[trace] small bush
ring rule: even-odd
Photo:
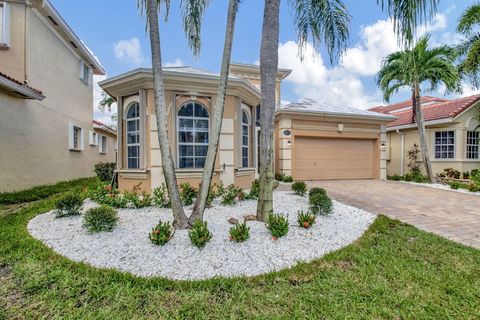
[[[283,182],[285,177],[285,174],[283,173],[275,173],[275,180],[278,181]]]
[[[415,169],[417,170],[412,170],[404,176],[405,181],[410,182],[422,183],[426,183],[428,181],[427,177],[423,175],[419,169]]]
[[[256,180],[252,181],[250,190],[249,191],[245,196],[245,199],[250,199],[254,200],[258,199],[259,193],[259,181],[258,179],[254,179]]]
[[[110,206],[116,208],[126,208],[128,204],[128,199],[121,194],[118,189],[113,188],[109,185],[101,185],[96,189],[90,192],[90,198],[96,202],[102,204]]]
[[[97,232],[108,231],[112,231],[116,225],[118,220],[117,211],[114,209],[106,205],[102,205],[102,206],[95,208],[90,209],[85,213],[83,225],[88,231],[93,233]]]
[[[151,196],[144,191],[143,191],[139,194],[138,192],[134,191],[128,191],[130,192],[125,192],[123,196],[126,200],[127,202],[127,206],[135,208],[142,208],[150,206],[152,204],[152,200]]]
[[[289,225],[287,217],[286,217],[282,215],[272,213],[268,215],[266,225],[267,229],[269,230],[271,234],[273,239],[275,240],[287,234],[289,229]]]
[[[171,203],[169,198],[168,191],[166,186],[163,182],[160,187],[155,188],[152,192],[152,203],[157,206],[163,208],[169,208],[171,207]]]
[[[472,169],[474,170],[471,170],[470,179],[475,182],[475,183],[480,184],[480,170],[476,169]]]
[[[224,195],[225,189],[224,185],[222,181],[221,180],[218,184],[214,183],[213,186],[215,197],[220,197]]]
[[[315,222],[316,217],[312,212],[308,211],[304,213],[303,211],[299,211],[298,214],[297,220],[299,224],[299,226],[307,229],[311,227]]]
[[[331,213],[332,209],[332,202],[330,198],[329,198],[327,194],[319,193],[315,193],[309,196],[309,203],[312,211],[316,214],[327,214]]]
[[[200,248],[204,247],[208,241],[210,241],[213,235],[212,234],[208,229],[206,221],[196,220],[193,224],[192,228],[189,232],[189,237],[191,241],[192,244]]]
[[[308,194],[309,196],[309,198],[315,194],[318,194],[327,195],[326,190],[322,188],[318,187],[314,187],[310,189]]]
[[[102,181],[110,181],[112,180],[114,171],[116,167],[116,163],[107,163],[101,162],[94,165],[94,170],[98,178]]]
[[[193,204],[193,200],[195,199],[198,191],[187,182],[180,184],[180,188],[181,190],[180,195],[183,205],[186,206]]]
[[[152,231],[149,235],[150,240],[154,243],[154,244],[163,246],[164,245],[170,241],[174,234],[174,230],[172,224],[169,222],[162,222],[160,219],[159,224],[157,224],[153,229],[152,227]]]
[[[451,189],[456,189],[454,190],[458,189],[462,187],[462,183],[461,183],[457,181],[453,181],[449,183],[449,185]]]
[[[233,184],[230,184],[225,190],[223,194],[222,199],[221,201],[222,205],[235,205],[236,203],[237,197],[240,201],[244,198],[244,194],[242,189],[238,187]]]
[[[307,186],[305,182],[301,181],[296,181],[298,182],[293,183],[291,187],[291,188],[294,192],[294,193],[298,195],[303,196],[306,194],[307,190]]]
[[[446,177],[452,179],[460,179],[461,175],[461,172],[455,169],[451,168],[445,168],[444,171]]]
[[[56,203],[55,208],[56,206],[55,214],[57,218],[75,215],[79,215],[82,207],[83,203],[82,197],[78,194],[68,193],[60,198]]]
[[[475,182],[470,182],[472,183],[469,183],[467,187],[470,192],[479,192],[480,190],[480,184],[479,184]]]
[[[283,182],[288,183],[292,183],[293,181],[293,177],[291,176],[284,176],[283,181]]]
[[[404,178],[402,176],[395,174],[392,176],[387,176],[387,180],[398,181],[402,181]]]
[[[250,236],[250,229],[245,222],[242,223],[237,223],[232,227],[230,228],[229,232],[230,236],[230,240],[238,243],[246,241]]]
[[[469,179],[470,175],[471,174],[467,171],[465,172],[463,172],[462,175],[462,179]]]

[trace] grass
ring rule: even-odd
[[[223,279],[190,282],[169,280],[161,278],[142,279],[131,275],[110,270],[97,269],[81,263],[75,263],[56,254],[40,242],[29,236],[25,226],[32,217],[53,208],[58,195],[28,205],[0,218],[0,319],[29,319],[33,318],[64,319],[138,319],[143,318],[172,319],[242,319],[247,318],[274,319],[480,319],[480,251],[460,245],[382,216],[378,218],[362,238],[347,247],[308,264],[301,264],[291,269],[251,278]],[[72,187],[80,191],[84,185]]]

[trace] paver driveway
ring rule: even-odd
[[[339,181],[322,181],[308,182],[309,186],[315,185],[325,188],[331,197],[341,202],[364,209],[372,213],[381,214],[391,217],[415,226],[420,229],[438,234],[452,240],[480,249],[480,196],[471,195],[392,181],[360,180]]]

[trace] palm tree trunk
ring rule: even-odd
[[[155,111],[158,130],[158,136],[161,152],[163,173],[165,178],[174,218],[173,226],[177,229],[184,229],[188,227],[188,219],[184,212],[176,180],[175,169],[170,147],[167,129],[167,121],[166,106],[164,92],[164,84],[163,80],[162,67],[159,25],[158,20],[158,7],[157,0],[147,0],[147,10],[151,48],[153,79],[155,98]]]
[[[257,220],[261,221],[265,221],[269,214],[273,212],[273,181],[274,177],[273,164],[274,126],[276,80],[278,68],[278,50],[279,28],[279,18],[280,0],[265,0],[260,57],[261,89],[261,109],[260,148],[259,197],[257,205]]]
[[[232,47],[235,23],[236,15],[238,8],[238,0],[230,0],[229,4],[222,62],[220,77],[220,83],[217,94],[212,122],[212,126],[210,134],[210,139],[199,192],[191,215],[189,219],[191,225],[196,220],[202,220],[208,195],[210,189],[218,147],[223,117],[225,103],[226,89],[227,89]]]
[[[434,183],[434,179],[429,154],[426,138],[425,130],[425,126],[423,118],[423,113],[421,109],[421,101],[419,85],[415,84],[412,89],[412,103],[414,110],[415,121],[417,125],[419,136],[421,150],[423,161],[428,179],[430,183]]]

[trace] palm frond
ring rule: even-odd
[[[468,36],[470,36],[472,32],[474,27],[480,25],[480,3],[478,2],[477,2],[471,6],[465,10],[465,11],[460,18],[458,23],[457,30],[458,32]]]
[[[209,4],[210,0],[181,0],[181,8],[184,30],[186,34],[189,47],[191,48],[196,57],[200,52],[201,46],[201,29],[202,21],[206,8]]]
[[[409,45],[413,43],[417,27],[422,24],[425,24],[433,18],[437,11],[439,0],[377,0],[377,2],[381,7],[393,20],[394,26],[394,31],[398,37],[400,42]]]
[[[300,58],[303,59],[304,51],[309,40],[311,40],[314,47],[318,49],[321,43],[325,44],[331,62],[338,59],[345,50],[349,39],[349,26],[351,18],[342,0],[289,0],[294,12],[294,21],[297,32]]]
[[[146,19],[146,29],[148,29],[149,23],[149,18],[148,11],[147,0],[137,0],[137,8],[140,12],[141,15],[145,15]],[[156,0],[156,11],[160,12],[161,10],[162,5],[164,6],[165,10],[165,20],[169,19],[168,18],[169,13],[170,9],[170,4],[171,0]]]

